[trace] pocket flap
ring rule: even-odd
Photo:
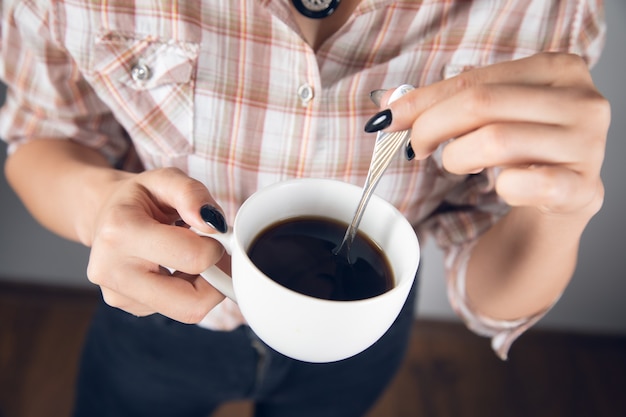
[[[140,38],[123,35],[117,32],[107,32],[96,39],[93,68],[97,72],[137,90],[151,89],[160,86],[171,84],[187,83],[192,79],[199,48],[197,44],[172,40],[161,40],[148,36]]]

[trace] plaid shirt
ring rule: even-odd
[[[472,68],[531,55],[540,51],[566,51],[581,54],[591,65],[599,56],[604,35],[602,0],[413,1],[363,0],[345,25],[315,51],[303,40],[284,0],[165,1],[24,0],[2,2],[0,77],[10,86],[0,120],[0,134],[9,144],[9,153],[22,143],[36,137],[70,139],[100,150],[121,168],[138,159],[146,170],[175,165],[205,184],[232,221],[241,203],[257,189],[291,177],[326,177],[363,185],[375,138],[363,132],[364,123],[377,109],[368,99],[369,91],[409,83],[422,87]],[[504,358],[511,342],[545,313],[511,322],[494,321],[476,314],[464,298],[464,267],[475,239],[508,210],[493,192],[493,171],[471,176],[453,175],[442,169],[439,152],[426,160],[409,162],[398,156],[383,177],[376,192],[401,210],[415,226],[422,240],[431,235],[445,251],[449,293],[452,305],[474,331],[492,337],[494,348]],[[235,305],[227,300],[211,312],[203,324],[216,329],[230,329],[244,322]]]

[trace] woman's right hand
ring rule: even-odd
[[[199,210],[206,205],[218,207],[204,185],[175,168],[166,168],[135,174],[123,174],[121,179],[114,181],[103,194],[101,202],[93,217],[87,239],[91,249],[88,269],[89,281],[99,285],[106,303],[137,316],[144,316],[159,313],[184,323],[197,323],[215,306],[225,297],[198,275],[221,258],[224,252],[222,247],[214,240],[201,237],[184,227],[174,226],[175,221],[182,220],[187,224],[207,233],[217,232],[203,221]],[[171,274],[165,266],[177,271]]]

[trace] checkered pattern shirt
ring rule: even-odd
[[[285,0],[168,1],[23,0],[2,2],[0,77],[10,86],[0,120],[0,135],[9,143],[9,153],[28,140],[39,137],[69,139],[99,150],[119,167],[130,167],[132,161],[140,161],[144,170],[174,165],[205,184],[232,221],[240,204],[257,189],[292,177],[325,177],[363,185],[376,137],[363,132],[364,122],[378,110],[368,99],[369,91],[408,83],[422,87],[472,68],[528,56],[541,51],[566,51],[582,55],[591,66],[598,58],[604,38],[603,6],[601,0],[410,1],[362,0],[348,21],[315,51],[303,40]],[[511,342],[545,313],[504,322],[478,315],[464,297],[464,268],[476,238],[508,210],[494,193],[493,170],[470,176],[453,175],[442,169],[439,151],[424,161],[409,162],[398,156],[383,177],[376,193],[395,205],[413,224],[422,240],[432,236],[445,253],[449,299],[455,309],[474,331],[492,338],[494,349],[504,358]],[[215,329],[229,330],[245,322],[234,303],[225,300],[209,314],[202,324]]]

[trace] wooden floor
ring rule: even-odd
[[[501,362],[491,353],[487,340],[474,336],[458,324],[417,320],[414,326],[410,349],[403,367],[387,391],[367,417],[463,417],[467,416],[554,417],[621,417],[626,416],[626,337],[590,336],[539,331],[530,331],[513,346],[508,362]],[[71,406],[73,381],[82,340],[97,299],[96,293],[82,290],[61,290],[0,283],[0,417],[67,417]],[[252,415],[250,403],[226,404],[213,417],[244,417]]]

